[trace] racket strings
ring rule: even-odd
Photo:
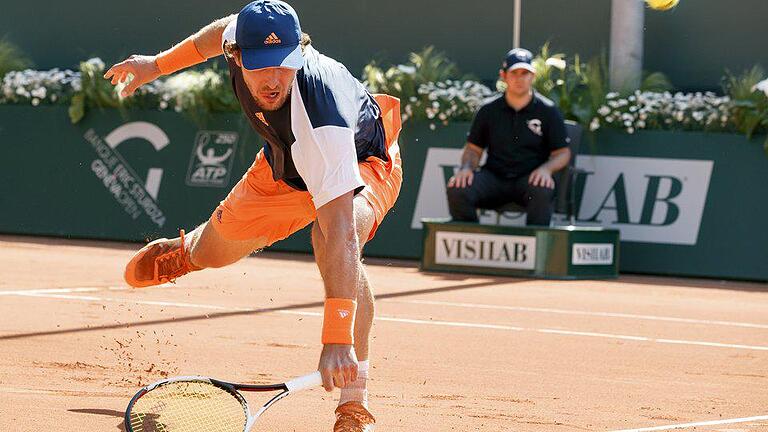
[[[138,399],[131,409],[130,416],[130,424],[132,432],[243,432],[247,421],[247,409],[235,395],[214,385],[203,382],[173,382],[155,388]]]

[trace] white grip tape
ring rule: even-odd
[[[322,377],[319,371],[314,372],[314,373],[300,377],[294,379],[286,382],[285,384],[289,392],[293,392],[310,388],[322,386]]]

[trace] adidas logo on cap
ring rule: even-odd
[[[264,40],[264,45],[278,44],[282,43],[281,39],[273,32]]]

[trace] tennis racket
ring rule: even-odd
[[[257,418],[276,402],[294,392],[323,385],[320,371],[279,384],[259,385],[235,384],[199,376],[174,377],[151,384],[141,389],[131,400],[126,410],[124,419],[126,432],[249,432]],[[261,407],[255,415],[251,414],[248,404],[240,392],[279,392]]]

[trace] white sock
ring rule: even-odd
[[[368,399],[367,382],[369,375],[369,360],[358,362],[358,375],[357,380],[349,384],[344,388],[342,388],[339,403],[339,405],[352,401],[360,402],[367,410],[368,406]]]

